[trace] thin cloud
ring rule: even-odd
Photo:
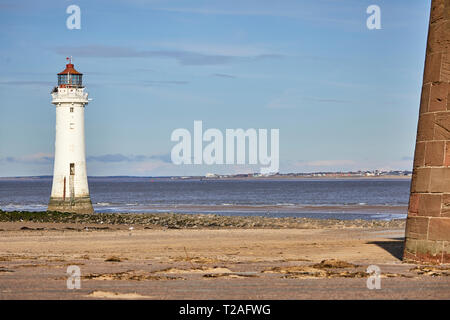
[[[142,162],[151,160],[155,160],[168,163],[171,162],[170,154],[154,155],[149,156],[143,155],[133,155],[129,156],[117,153],[119,154],[109,154],[94,156],[88,156],[87,159],[89,161],[94,161],[107,163],[128,162]]]
[[[268,45],[246,43],[232,44],[232,43],[202,42],[198,42],[178,40],[176,41],[165,41],[152,43],[152,46],[166,49],[187,52],[192,52],[210,55],[219,55],[237,57],[248,57],[266,54],[274,54],[265,47]]]
[[[180,7],[176,8],[158,8],[152,9],[156,11],[161,11],[181,13],[190,13],[208,15],[242,15],[263,16],[274,16],[273,12],[268,11],[264,11],[248,10],[249,11],[241,10],[228,10],[224,9],[204,8],[187,8]]]
[[[0,81],[0,85],[7,86],[41,86],[50,87],[55,85],[55,83],[50,81],[19,81],[16,80],[12,81]]]
[[[57,47],[53,49],[57,54],[64,55],[71,54],[79,57],[110,58],[164,58],[173,59],[182,65],[218,65],[227,64],[238,61],[248,60],[273,59],[283,57],[278,54],[260,54],[249,56],[241,56],[214,54],[207,54],[189,51],[175,50],[142,50],[142,51],[127,47],[95,45],[84,45],[86,46],[68,47]]]
[[[1,3],[0,5],[0,9],[4,12],[14,12],[20,11],[26,8],[28,6],[24,4],[19,4],[15,2],[13,3]]]
[[[106,163],[131,162],[158,161],[167,163],[171,163],[171,158],[170,154],[166,154],[152,155],[149,156],[145,155],[131,155],[129,156],[118,153],[116,154],[107,154],[95,156],[88,156],[86,161],[94,161]],[[54,155],[47,153],[36,153],[28,155],[16,157],[12,156],[8,156],[0,159],[1,162],[14,163],[26,163],[43,164],[54,163]]]
[[[33,154],[22,156],[16,157],[10,156],[3,158],[0,159],[2,162],[15,163],[25,163],[44,164],[53,163],[54,159],[54,158],[53,154],[41,153],[35,153],[37,154]]]
[[[189,83],[189,81],[179,81],[175,80],[169,81],[155,81],[151,80],[153,81],[143,81],[142,84],[150,86],[155,86],[172,85],[185,85]]]
[[[349,103],[352,101],[346,100],[334,99],[330,99],[314,98],[309,99],[317,102],[332,103]]]
[[[217,73],[215,73],[211,75],[214,77],[224,78],[228,78],[233,79],[237,78],[236,76],[227,74]]]

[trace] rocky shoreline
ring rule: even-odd
[[[349,220],[327,219],[295,218],[274,218],[254,216],[224,216],[212,214],[187,214],[171,213],[143,214],[121,213],[104,213],[86,214],[64,213],[49,211],[36,212],[20,211],[4,211],[0,210],[0,222],[25,222],[48,223],[65,223],[88,224],[140,226],[146,228],[193,229],[207,228],[212,229],[234,228],[245,229],[281,229],[285,228],[300,229],[321,229],[325,228],[330,229],[355,228],[405,228],[405,219],[396,219],[387,221],[375,220]]]

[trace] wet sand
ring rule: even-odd
[[[337,214],[354,213],[371,215],[372,214],[397,214],[395,215],[407,214],[407,206],[401,205],[396,206],[388,205],[368,205],[362,204],[340,205],[302,205],[290,204],[268,205],[237,205],[233,204],[211,205],[193,205],[184,204],[180,205],[160,205],[142,206],[139,208],[145,212],[192,212],[197,213],[201,212],[218,213],[244,213],[275,214],[279,213],[287,215],[295,216],[295,214],[310,213],[333,213]],[[101,207],[97,209],[102,210]]]
[[[372,225],[355,223],[348,225],[336,223],[324,225],[310,223],[306,228],[301,222],[284,227],[267,225],[261,228],[239,227],[229,226],[225,228],[214,226],[168,228],[157,224],[151,225],[138,223],[44,222],[20,221],[0,223],[0,299],[7,299],[450,299],[450,266],[420,266],[400,261],[403,248],[404,227],[399,224]],[[373,264],[381,268],[381,289],[368,290],[367,283],[366,267]],[[67,290],[68,265],[80,266],[81,274],[81,289]]]

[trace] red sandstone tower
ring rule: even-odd
[[[409,204],[404,255],[404,259],[420,262],[445,263],[450,263],[450,89],[450,0],[432,0],[429,27],[418,127]]]

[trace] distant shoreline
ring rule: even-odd
[[[340,179],[349,180],[384,180],[382,179],[391,180],[410,180],[412,176],[387,175],[381,176],[274,176],[252,177],[231,177],[215,178],[217,177],[210,178],[206,177],[202,177],[202,180],[342,180]],[[187,180],[191,178],[177,178],[177,180]],[[195,179],[194,177],[191,179]]]
[[[127,178],[131,179],[136,178],[134,179],[177,180],[217,180],[411,180],[411,175],[391,175],[369,176],[296,176],[274,175],[276,176],[246,177],[235,176],[223,177],[188,176],[186,177],[179,176],[155,177],[147,176],[149,177],[135,176],[88,176],[88,179],[103,179],[107,178],[116,179]],[[0,181],[17,180],[29,180],[52,179],[52,176],[26,176],[20,177],[0,177]]]

